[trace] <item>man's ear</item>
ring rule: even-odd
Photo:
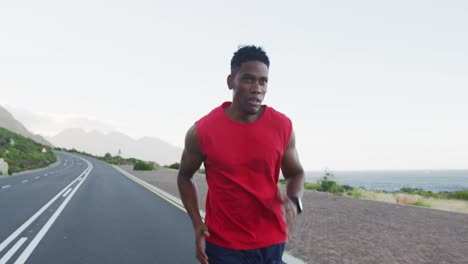
[[[227,78],[227,83],[229,90],[232,90],[233,88],[233,77],[230,73]]]

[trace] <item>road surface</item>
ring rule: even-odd
[[[90,263],[196,263],[193,233],[190,221],[185,212],[126,177],[106,163],[92,158],[61,152],[55,152],[60,160],[58,166],[14,176],[0,178],[0,264],[42,263],[57,264]]]

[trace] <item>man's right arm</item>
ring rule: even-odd
[[[203,221],[200,214],[198,204],[197,191],[193,179],[193,175],[200,167],[204,159],[204,157],[200,149],[198,141],[198,137],[195,124],[187,132],[185,140],[185,147],[182,156],[179,170],[177,180],[180,196],[194,227],[196,243],[196,255],[198,260],[202,263],[208,263],[208,259],[205,253],[205,248],[204,244],[206,236],[209,236],[208,230]]]

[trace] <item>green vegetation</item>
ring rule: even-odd
[[[154,165],[151,163],[149,163],[141,161],[137,161],[134,166],[133,169],[134,170],[154,170]]]
[[[430,208],[431,206],[430,204],[424,201],[420,200],[417,201],[413,203],[410,204],[416,206],[417,206]]]
[[[164,165],[165,168],[173,169],[178,170],[180,169],[180,163],[176,163],[178,162],[174,163],[170,165]],[[197,169],[197,173],[202,174],[206,174],[206,173],[205,169],[201,168],[198,171]]]
[[[357,198],[361,198],[363,197],[363,193],[360,191],[356,189],[352,189],[354,190],[348,190],[346,193],[346,195],[351,196]]]
[[[170,165],[165,165],[164,167],[172,169],[177,169],[177,171],[180,167],[180,163],[174,163]]]
[[[285,187],[285,180],[283,179],[279,179],[278,184],[278,186]]]
[[[361,188],[354,188],[350,186],[346,185],[341,185],[333,180],[333,174],[327,170],[322,178],[314,183],[306,182],[303,187],[307,190],[312,190],[331,193],[338,195],[346,195],[351,196],[357,198],[367,197],[375,199],[378,193],[389,193],[385,191],[367,190]],[[416,188],[417,189],[409,188],[402,188],[398,191],[393,193],[403,193],[413,195],[419,195],[424,198],[447,199],[452,199],[463,200],[468,201],[468,190],[461,190],[453,192],[439,192],[439,193]],[[418,201],[412,205],[426,207],[432,206],[428,203],[423,201]],[[284,187],[286,183],[284,179],[279,179],[278,186]]]
[[[103,157],[94,155],[81,151],[74,149],[56,148],[57,150],[66,151],[72,153],[80,154],[86,156],[101,160],[114,165],[131,165],[135,166],[138,163],[143,163],[148,164],[152,166],[152,169],[158,167],[158,164],[153,162],[147,162],[134,158],[122,158],[122,157],[118,155],[113,157],[110,153],[106,153]]]
[[[468,201],[468,190],[460,190],[453,193],[448,193],[448,197],[450,197],[450,199],[455,199],[464,200]]]
[[[329,179],[333,177],[332,173],[328,171],[326,171],[324,177],[316,182],[314,183],[306,182],[304,185],[304,189],[309,190],[314,190],[322,192],[327,192],[341,195],[342,194],[346,191],[352,190],[353,188],[349,186],[344,186],[337,184],[337,182]],[[285,186],[286,183],[284,179],[280,179],[278,183],[279,186]]]
[[[304,186],[305,189],[310,190],[318,190],[320,188],[320,184],[318,183],[310,183],[306,182]]]
[[[0,128],[0,158],[3,158],[7,162],[9,167],[8,174],[11,175],[12,173],[35,169],[45,167],[55,162],[57,158],[52,151],[51,147],[43,145],[32,140],[10,131],[4,128]],[[43,148],[47,149],[45,153],[41,152]]]
[[[319,187],[317,190],[319,191],[332,193],[337,194],[342,194],[344,191],[344,187],[338,184],[337,183],[337,182],[330,179],[333,175],[329,172],[326,172],[325,176],[320,180],[318,181]]]
[[[168,168],[178,170],[180,169],[180,163],[174,163],[170,165],[164,165],[165,168]],[[198,170],[197,173],[201,174],[205,174],[205,172],[206,174],[205,169],[202,168]]]
[[[464,200],[468,201],[468,190],[461,190],[453,192],[444,192],[436,193],[431,191],[427,191],[422,189],[416,188],[401,188],[400,191],[404,193],[409,194],[419,195],[427,199],[427,198],[444,199],[451,199]]]

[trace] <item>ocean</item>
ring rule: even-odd
[[[451,192],[459,190],[468,190],[468,170],[374,170],[366,171],[332,171],[333,176],[332,179],[342,185],[349,185],[355,187],[363,187],[367,189],[372,189],[388,191],[396,191],[404,187],[424,189],[428,191],[439,192],[447,191]],[[306,182],[314,182],[323,177],[325,171],[306,171]]]

